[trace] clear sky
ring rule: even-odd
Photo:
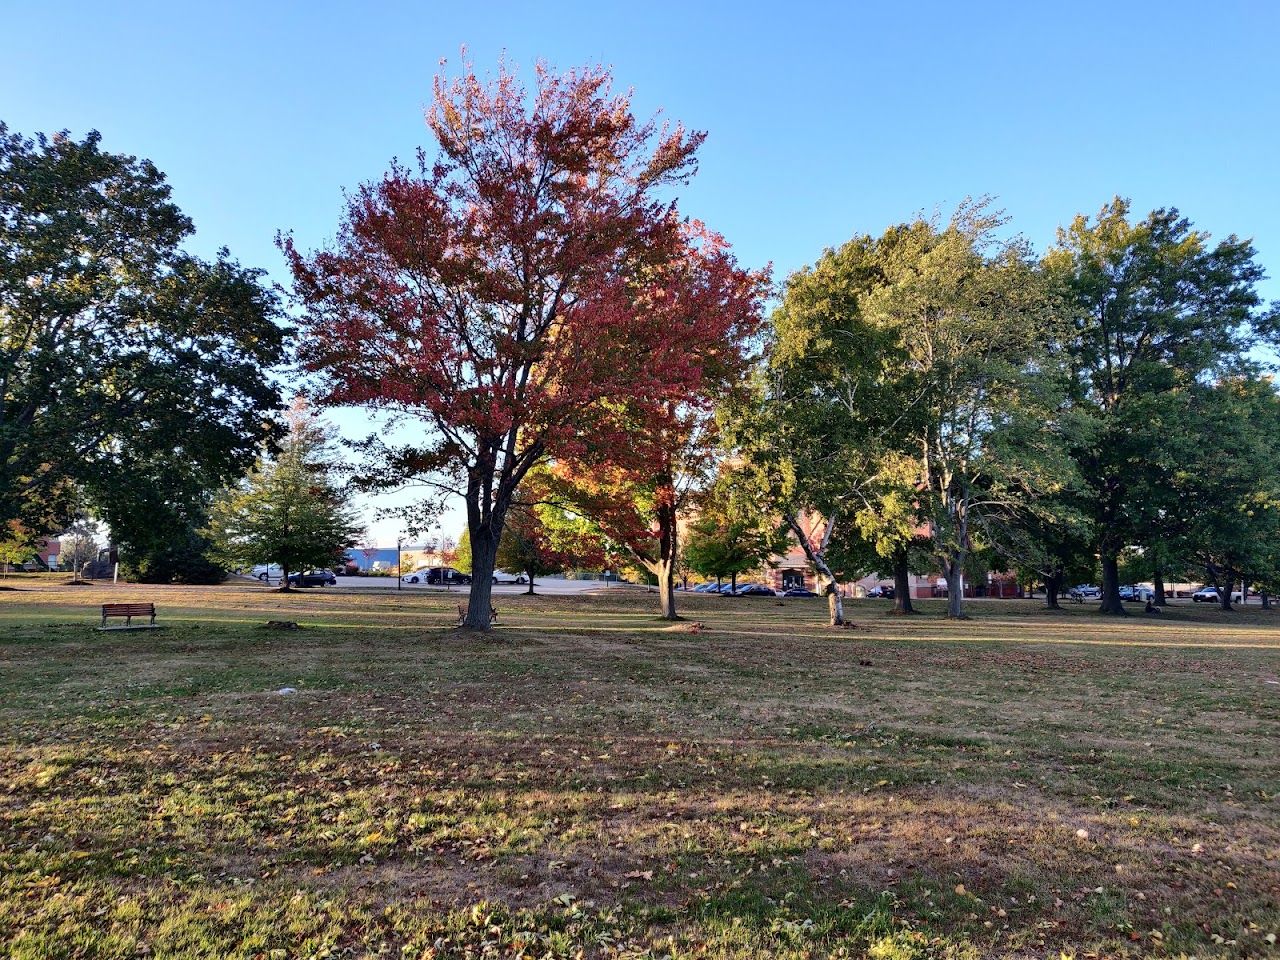
[[[1263,293],[1280,299],[1280,5],[1269,0],[961,3],[683,2],[678,3],[434,2],[285,2],[151,3],[0,0],[0,117],[19,133],[100,130],[107,149],[151,158],[170,178],[176,200],[198,225],[192,248],[207,254],[226,244],[239,259],[287,279],[272,238],[283,228],[309,248],[332,236],[342,207],[341,189],[379,176],[390,160],[429,143],[421,116],[441,57],[457,67],[462,44],[484,71],[503,53],[526,70],[539,58],[563,69],[590,61],[610,64],[620,87],[634,87],[637,105],[709,132],[697,180],[681,194],[682,209],[725,234],[748,266],[773,262],[778,279],[856,233],[877,231],[921,211],[946,210],[968,195],[995,194],[1019,231],[1043,249],[1059,224],[1121,193],[1139,210],[1175,205],[1203,229],[1252,237],[1270,274]],[[387,520],[373,527],[382,542],[395,541],[395,525]],[[362,418],[343,416],[339,423],[356,433]],[[455,512],[445,529],[462,528]]]

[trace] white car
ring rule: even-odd
[[[1192,594],[1192,600],[1197,603],[1201,602],[1220,603],[1220,596],[1216,587],[1204,587]],[[1244,600],[1242,591],[1232,591],[1231,598],[1231,603],[1243,603]]]
[[[410,584],[417,584],[426,582],[427,567],[415,572],[403,575],[400,579],[403,583]]]
[[[527,578],[525,575],[501,570],[495,570],[492,579],[493,584],[527,584]]]
[[[1086,600],[1101,599],[1102,595],[1102,590],[1098,586],[1090,584],[1081,584],[1071,588],[1068,592],[1068,596],[1073,600],[1081,603]]]
[[[283,570],[281,566],[277,564],[268,564],[266,565],[257,565],[252,568],[251,576],[263,582],[268,582],[281,579],[283,575]]]

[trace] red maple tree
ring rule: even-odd
[[[678,619],[674,586],[679,552],[679,524],[691,497],[710,481],[718,457],[715,409],[732,392],[744,388],[768,286],[768,270],[753,272],[739,268],[722,237],[693,222],[685,227],[685,251],[654,274],[655,283],[641,292],[641,308],[654,322],[681,332],[680,379],[685,392],[676,398],[668,394],[635,397],[608,404],[606,418],[615,432],[628,434],[629,442],[621,445],[591,437],[572,457],[556,461],[552,473],[556,496],[577,513],[591,519],[604,537],[657,579],[663,618]]]
[[[379,182],[363,186],[351,199],[332,247],[308,254],[282,239],[305,316],[301,355],[307,369],[318,375],[321,403],[360,406],[413,419],[428,427],[423,441],[382,451],[392,476],[425,479],[465,498],[475,581],[465,623],[486,630],[490,617],[489,587],[497,544],[517,487],[532,466],[549,455],[569,461],[588,446],[628,443],[625,420],[599,415],[601,404],[680,402],[700,373],[686,358],[686,329],[657,321],[645,305],[662,301],[661,279],[688,249],[687,233],[666,190],[692,176],[703,135],[636,119],[628,96],[612,92],[610,72],[600,66],[558,75],[539,65],[531,96],[504,64],[495,79],[484,82],[469,66],[461,77],[437,76],[427,122],[439,148],[433,160],[420,151],[415,169],[396,163]]]

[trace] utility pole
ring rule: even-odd
[[[397,562],[396,566],[397,588],[399,592],[403,589],[403,575],[401,565],[401,560],[403,536],[397,538]]]

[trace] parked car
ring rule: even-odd
[[[430,567],[418,572],[424,574],[424,582],[431,585],[466,585],[472,583],[472,576],[464,574],[452,567]]]
[[[719,587],[718,591],[712,591],[717,592],[722,595],[732,595],[736,589],[731,582],[725,582]]]
[[[813,598],[818,596],[818,594],[805,588],[790,588],[783,592],[783,597],[802,597]]]
[[[279,580],[283,575],[283,568],[278,564],[255,565],[251,571],[251,576],[263,582],[268,582],[272,580]]]
[[[866,597],[871,598],[893,599],[895,595],[895,587],[891,585],[877,585],[867,591]]]
[[[492,579],[493,584],[527,584],[527,578],[524,574],[518,573],[513,573],[501,570],[495,570]]]
[[[1119,588],[1119,594],[1122,601],[1131,602],[1144,602],[1154,598],[1154,594],[1151,589],[1143,586],[1138,586],[1132,585]]]
[[[713,581],[707,581],[692,588],[692,592],[699,593],[718,592],[720,585]]]
[[[1217,588],[1211,586],[1203,587],[1192,594],[1192,600],[1198,603],[1203,602],[1220,603],[1220,596]],[[1243,593],[1237,590],[1232,592],[1231,597],[1231,603],[1237,603],[1244,602]]]
[[[766,585],[753,583],[749,583],[739,587],[732,595],[737,596],[761,596],[776,597],[775,591]]]
[[[412,584],[417,584],[425,582],[426,574],[426,570],[422,570],[403,575],[400,579],[403,583]]]
[[[296,573],[289,576],[288,581],[291,586],[306,587],[336,585],[338,578],[329,570],[315,570]]]
[[[1068,596],[1073,600],[1077,602],[1083,602],[1086,600],[1101,599],[1102,593],[1101,589],[1097,585],[1081,584],[1071,588],[1068,592]]]

